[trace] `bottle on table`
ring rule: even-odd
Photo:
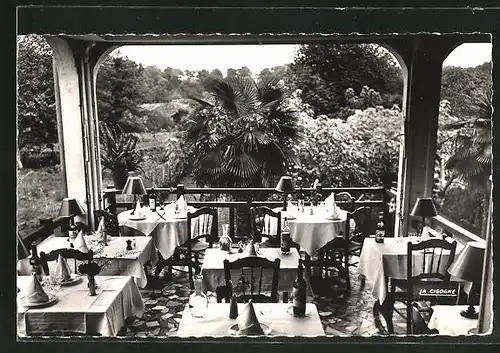
[[[288,219],[286,216],[284,219],[282,228],[281,233],[281,244],[280,249],[282,254],[286,255],[290,253],[290,228],[288,223]]]
[[[306,303],[306,283],[303,277],[303,266],[301,258],[299,264],[297,271],[297,277],[293,285],[293,292],[292,296],[293,304],[293,315],[300,317],[305,315]]]
[[[73,242],[76,238],[78,234],[78,230],[74,221],[74,217],[71,216],[69,219],[68,232],[68,239],[70,242],[72,248],[73,246]]]
[[[155,189],[153,187],[148,195],[149,201],[149,206],[151,211],[154,212],[156,211],[157,203],[157,193]]]
[[[40,283],[42,282],[42,274],[43,276],[41,260],[39,256],[38,257],[37,249],[36,245],[33,245],[31,249],[31,256],[29,262],[32,268],[32,272]]]
[[[376,228],[376,231],[375,236],[376,234],[375,241],[378,242],[383,242],[384,240],[385,232],[385,228],[384,221],[383,212],[380,212],[379,215]]]

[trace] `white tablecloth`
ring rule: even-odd
[[[243,256],[237,252],[237,249],[233,249],[233,253],[229,254],[225,251],[214,248],[206,250],[202,266],[203,286],[204,290],[209,291],[214,291],[219,286],[225,285],[225,281],[223,261],[227,259],[231,262]],[[297,275],[297,270],[299,259],[299,255],[296,249],[292,249],[289,255],[280,255],[277,248],[261,248],[262,256],[272,260],[280,258],[280,272],[278,288],[279,291],[287,291],[291,294],[293,287],[293,283]],[[269,270],[269,273],[265,272],[263,279],[263,291],[270,291],[272,282],[272,275]]]
[[[76,332],[84,334],[99,334],[103,336],[115,336],[123,326],[126,318],[134,316],[142,317],[145,307],[139,291],[131,277],[115,276],[95,276],[97,296],[88,296],[87,278],[83,277],[80,282],[73,285],[61,287],[60,291],[55,292],[57,299],[54,304],[46,307],[32,308],[25,308],[18,300],[17,311],[17,324],[19,336],[65,331]],[[18,276],[17,283],[21,291],[18,297],[22,297],[24,289],[31,279],[31,276]]]
[[[327,219],[324,213],[318,212],[314,215],[309,214],[306,207],[306,212],[300,215],[294,220],[290,220],[291,239],[297,243],[311,256],[328,243],[344,231],[347,215],[347,211],[340,210],[338,220]]]
[[[259,322],[267,324],[272,329],[271,336],[293,336],[310,337],[325,336],[317,309],[314,304],[308,303],[306,308],[311,313],[303,318],[297,318],[287,313],[287,309],[292,304],[279,303],[267,304],[254,304]],[[238,322],[236,319],[229,319],[229,304],[223,303],[210,303],[204,318],[193,318],[187,305],[184,311],[183,316],[180,322],[177,335],[180,337],[204,337],[209,336],[214,337],[229,336],[229,328]],[[244,304],[238,304],[238,311],[241,313]]]
[[[97,243],[96,235],[84,236],[89,249],[94,251],[94,259],[102,268],[100,275],[114,275],[133,276],[136,280],[138,286],[142,288],[146,286],[147,282],[147,277],[144,268],[144,264],[150,260],[152,265],[156,264],[158,257],[151,238],[147,237],[108,237],[108,245],[104,246]],[[60,237],[50,236],[37,246],[38,253],[43,252],[48,253],[54,250],[62,248],[69,248],[70,244],[67,237]],[[126,240],[135,240],[136,244],[135,248],[129,251],[126,250]],[[75,273],[75,260],[68,259],[68,264]],[[53,271],[56,265],[56,261],[49,262],[49,270]]]
[[[172,256],[176,247],[185,243],[188,239],[187,222],[187,218],[177,218],[174,214],[174,204],[169,204],[163,211],[158,209],[159,214],[153,212],[147,207],[142,207],[142,213],[147,217],[143,220],[133,220],[129,218],[131,211],[125,211],[118,214],[118,221],[120,226],[126,226],[139,231],[146,235],[153,238],[154,245],[161,254],[163,258],[167,259]],[[192,234],[197,234],[198,224],[198,219],[192,221]],[[192,213],[195,209],[190,207]]]
[[[358,273],[366,277],[366,281],[373,286],[372,294],[383,304],[387,296],[388,287],[388,278],[392,278],[405,279],[407,274],[407,242],[417,240],[409,236],[404,238],[385,238],[383,243],[376,243],[374,238],[365,238],[358,267]],[[421,268],[423,264],[423,256],[414,256],[413,264],[415,269]],[[444,268],[447,264],[448,260],[448,254],[443,253],[440,265]],[[456,257],[463,247],[457,243]],[[425,263],[431,263],[428,258]]]
[[[437,305],[432,307],[433,313],[429,321],[428,326],[431,329],[437,329],[440,335],[457,336],[470,334],[468,331],[477,327],[478,323],[478,319],[469,319],[460,315],[460,311],[467,309],[467,305]],[[479,309],[476,305],[475,309],[478,311]]]

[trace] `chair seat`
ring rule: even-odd
[[[193,252],[198,252],[206,250],[209,246],[209,245],[207,242],[203,241],[195,241],[190,244],[192,253]],[[184,244],[177,247],[176,250],[183,252],[187,252],[187,244]]]

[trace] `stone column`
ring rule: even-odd
[[[396,231],[398,236],[405,236],[408,232],[410,224],[409,214],[413,205],[418,197],[431,197],[432,191],[437,134],[441,84],[442,65],[444,60],[452,50],[461,43],[461,38],[432,35],[421,35],[408,40],[390,43],[390,46],[397,50],[406,67],[405,84],[403,102],[404,126],[403,125],[404,139],[401,154],[399,175],[398,216],[396,220]]]

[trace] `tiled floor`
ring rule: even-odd
[[[352,287],[351,294],[345,299],[333,300],[325,297],[309,298],[309,300],[317,304],[318,309],[326,336],[369,336],[387,334],[381,320],[374,317],[372,312],[375,299],[371,294],[371,289],[368,284],[361,290],[360,283],[357,279],[357,271],[355,267],[351,271]],[[180,319],[190,294],[189,285],[186,274],[174,271],[174,280],[164,284],[162,290],[155,290],[145,289],[141,291],[146,307],[144,318],[129,319],[121,335],[131,337],[160,337],[175,336],[177,331]],[[396,333],[404,334],[405,330],[405,322],[399,315],[394,314],[394,325]],[[215,293],[208,292],[209,302],[216,302]]]

